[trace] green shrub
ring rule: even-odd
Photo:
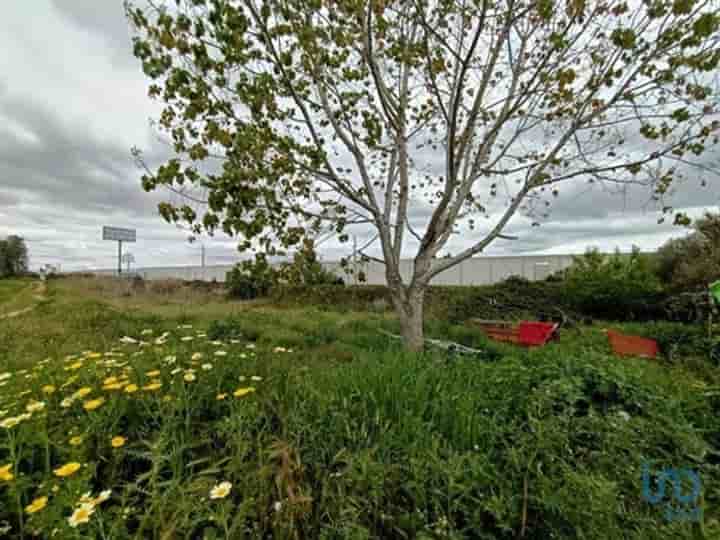
[[[635,248],[631,254],[623,255],[618,252],[609,256],[600,253],[596,250],[589,251],[582,256],[575,257],[573,264],[566,272],[566,277],[563,284],[566,302],[580,312],[592,316],[615,320],[652,319],[662,318],[664,314],[662,303],[664,296],[659,280],[653,272],[648,259]]]
[[[270,265],[266,258],[262,255],[258,255],[255,259],[244,261],[238,264],[227,274],[226,283],[228,293],[231,297],[245,300],[268,296],[273,286],[278,280],[278,271]]]

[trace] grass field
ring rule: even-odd
[[[596,538],[720,538],[720,370],[697,357],[655,362],[611,357],[601,325],[565,330],[560,342],[532,351],[487,342],[477,329],[428,320],[428,335],[456,340],[484,351],[478,358],[454,357],[440,351],[409,355],[380,331],[398,332],[391,314],[276,308],[267,304],[230,302],[216,292],[168,284],[141,287],[100,279],[51,280],[46,299],[25,315],[0,321],[0,527],[11,538],[321,538],[325,539]],[[664,500],[651,505],[643,495],[643,483],[664,468],[692,469],[703,483],[697,498],[686,481],[677,499],[667,484]],[[28,282],[0,282],[0,313],[26,289]],[[658,495],[659,485],[649,482],[650,491]]]

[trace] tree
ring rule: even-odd
[[[423,345],[422,316],[425,291],[432,278],[504,237],[505,226],[518,211],[540,218],[563,184],[591,181],[615,185],[642,184],[661,205],[672,181],[711,144],[717,144],[719,124],[711,74],[720,60],[717,33],[720,18],[714,0],[648,0],[643,2],[571,0],[564,4],[550,0],[179,0],[166,4],[150,0],[148,8],[126,2],[126,12],[135,31],[134,52],[151,82],[148,95],[165,103],[157,125],[173,149],[174,157],[152,169],[135,148],[146,191],[164,187],[179,195],[159,206],[165,220],[185,223],[196,232],[221,230],[242,237],[238,249],[277,252],[299,243],[308,233],[330,223],[344,241],[346,227],[359,223],[373,228],[393,301],[407,346],[417,350]],[[460,230],[474,229],[483,216],[489,223],[468,246],[451,254],[447,244]],[[412,247],[413,269],[408,280],[400,276],[400,260]],[[428,216],[419,227],[416,216]]]
[[[658,273],[661,279],[673,289],[678,291],[705,290],[708,284],[720,278],[720,214],[706,213],[703,218],[697,220],[693,225],[693,232],[682,238],[672,239],[666,242],[658,251]]]
[[[21,275],[28,271],[28,254],[24,239],[18,236],[11,235],[4,240],[0,240],[0,277],[12,277]]]

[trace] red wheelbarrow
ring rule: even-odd
[[[543,346],[558,335],[559,323],[554,323],[527,321],[523,321],[516,325],[512,323],[504,321],[489,321],[473,320],[484,332],[488,337],[497,341],[508,342],[529,347]]]
[[[628,335],[612,330],[606,330],[607,335],[612,349],[616,355],[625,356],[636,356],[648,358],[656,358],[659,351],[657,341],[633,335]]]

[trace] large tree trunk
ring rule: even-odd
[[[399,294],[393,293],[393,298],[395,306],[399,319],[401,327],[401,332],[405,346],[408,350],[415,351],[421,351],[424,345],[423,316],[424,296],[425,292],[424,288],[407,289]]]

